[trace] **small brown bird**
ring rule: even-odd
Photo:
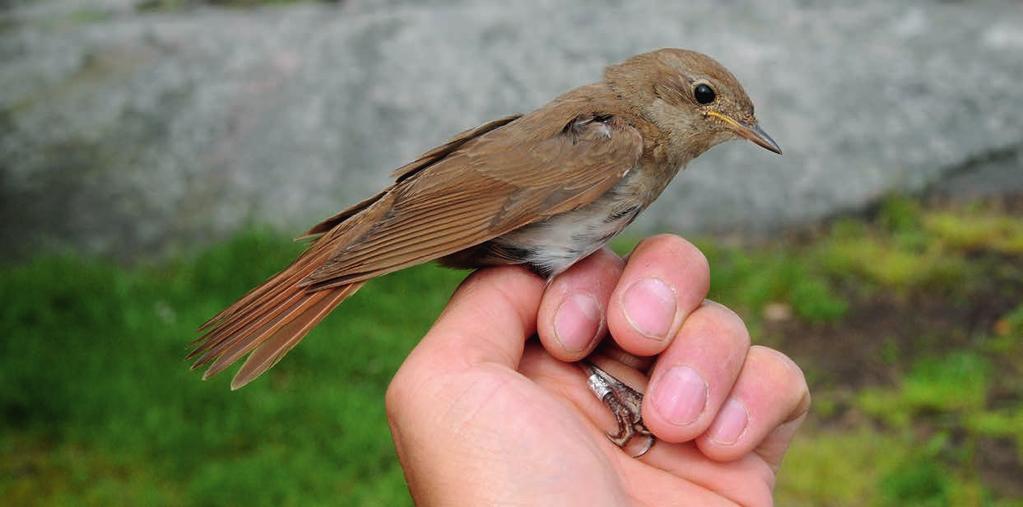
[[[393,184],[381,192],[313,226],[305,235],[314,241],[296,261],[204,324],[189,356],[195,369],[208,366],[204,379],[216,374],[247,354],[248,358],[232,380],[232,390],[244,386],[278,362],[327,314],[372,278],[432,260],[462,268],[523,263],[548,280],[604,245],[653,202],[682,167],[716,144],[741,137],[779,154],[782,150],[757,124],[752,103],[734,76],[714,60],[695,51],[663,49],[635,56],[606,70],[601,82],[576,88],[531,113],[508,116],[468,130],[395,171]]]

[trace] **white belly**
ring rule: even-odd
[[[604,199],[614,199],[610,195],[587,206],[530,225],[494,240],[500,246],[514,249],[520,252],[525,262],[531,265],[540,273],[552,277],[563,271],[579,260],[599,249],[629,224],[641,210],[640,206],[627,203],[608,204]]]

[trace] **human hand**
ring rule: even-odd
[[[387,393],[388,416],[397,451],[413,498],[421,505],[449,504],[618,505],[633,503],[664,505],[769,505],[780,460],[809,407],[809,394],[801,370],[782,353],[751,344],[742,319],[723,306],[704,300],[710,280],[706,259],[693,245],[675,236],[657,236],[640,243],[626,262],[605,249],[578,263],[547,286],[536,276],[518,267],[486,268],[470,276],[457,291],[442,315],[398,371]],[[617,428],[612,414],[588,389],[583,369],[572,363],[589,355],[609,331],[619,351],[609,353],[597,364],[645,394],[642,418],[659,442],[644,456],[636,460],[611,443],[604,434]],[[656,356],[652,368],[636,357]],[[527,339],[538,332],[541,343]]]

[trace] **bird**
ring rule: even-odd
[[[692,50],[665,48],[639,54],[605,68],[601,81],[572,89],[532,112],[505,116],[460,133],[393,172],[393,183],[378,193],[319,222],[302,235],[310,244],[292,263],[200,326],[188,357],[193,369],[206,368],[203,380],[217,374],[247,355],[231,382],[232,391],[246,385],[280,361],[326,315],[373,278],[432,260],[456,269],[520,264],[549,280],[608,243],[654,201],[682,168],[714,145],[742,138],[781,155],[779,145],[759,127],[751,100],[735,76],[711,57]],[[627,413],[629,436],[639,415]]]

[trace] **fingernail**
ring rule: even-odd
[[[625,315],[631,326],[638,332],[647,337],[661,340],[665,338],[673,322],[677,306],[675,292],[666,284],[657,278],[646,278],[632,284],[623,295],[623,302]]]
[[[723,445],[731,445],[735,443],[745,430],[748,424],[749,418],[746,408],[742,402],[733,398],[726,401],[721,410],[720,410],[714,423],[708,434],[708,438],[715,443]]]
[[[708,385],[696,371],[689,367],[675,366],[665,372],[653,388],[653,400],[654,408],[668,421],[676,425],[688,425],[695,421],[706,408]]]
[[[601,321],[601,309],[595,298],[588,294],[574,294],[561,303],[556,311],[554,319],[554,327],[555,337],[565,350],[575,352],[582,351],[593,341],[599,329]]]

